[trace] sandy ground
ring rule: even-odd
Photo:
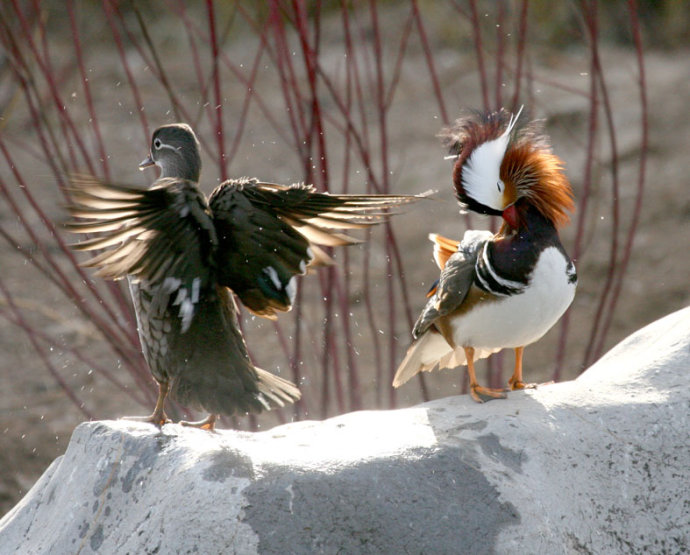
[[[690,116],[686,107],[690,92],[690,68],[687,51],[649,52],[646,59],[650,113],[650,149],[645,200],[628,274],[606,344],[608,348],[638,328],[689,303],[690,261],[684,246],[690,239],[690,202],[686,183],[690,170]],[[392,183],[397,192],[414,192],[437,188],[441,202],[428,202],[423,209],[399,217],[394,226],[406,265],[406,276],[412,287],[414,311],[422,307],[427,286],[436,278],[426,234],[433,231],[460,238],[465,229],[448,186],[448,167],[435,136],[441,126],[437,106],[431,99],[420,48],[410,48],[390,118]],[[14,505],[55,457],[63,452],[74,426],[85,418],[51,378],[24,332],[0,318],[0,515]],[[576,49],[539,56],[532,62],[537,75],[535,113],[546,118],[555,150],[565,161],[577,195],[580,191],[586,132],[587,99],[548,85],[551,80],[587,90],[587,64],[585,52]],[[66,345],[78,345],[106,367],[117,368],[117,360],[78,313],[41,275],[5,242],[0,242],[1,278],[31,319]],[[582,370],[581,362],[607,263],[611,221],[609,149],[603,140],[596,157],[601,163],[591,200],[585,251],[577,262],[581,283],[573,306],[565,378],[573,378]],[[621,182],[621,211],[626,227],[631,211],[639,157],[639,108],[634,55],[626,49],[607,47],[603,56],[619,142]],[[128,92],[119,88],[122,76],[117,73],[117,59],[93,68],[97,104],[114,174],[122,181],[147,182],[135,169],[148,149],[135,117],[120,102]],[[231,170],[234,175],[256,175],[270,181],[289,182],[301,176],[301,168],[264,119],[253,113]],[[57,345],[47,354],[61,375],[78,394],[96,419],[143,413],[148,410],[81,363],[70,358]],[[434,54],[449,111],[480,105],[479,89],[471,60],[440,44]],[[58,222],[65,218],[48,170],[25,151],[16,151],[17,163],[32,180],[32,190],[39,192],[48,216]],[[272,324],[246,321],[249,346],[262,342],[257,362],[272,371],[282,363]],[[552,373],[557,334],[553,331],[526,353],[526,375],[531,380],[546,379]],[[361,332],[359,359],[366,407],[375,407],[374,361],[365,332]],[[144,86],[148,118],[154,125],[171,121],[165,98],[155,97],[162,91]],[[433,398],[459,392],[462,372],[430,375],[428,382]],[[38,138],[24,129],[19,108],[3,132],[7,141],[14,134],[29,145]],[[302,317],[307,333],[321,325],[318,306],[305,302]],[[399,407],[420,401],[418,387],[405,387],[398,394]],[[170,72],[183,95],[191,75],[186,67],[173,67]],[[305,398],[318,405],[319,385],[316,379],[302,384]],[[243,97],[229,97],[225,104],[227,124],[231,125]],[[267,70],[259,79],[256,89],[264,91],[276,86],[275,75]],[[0,222],[15,230],[9,207],[0,203]],[[106,46],[94,44],[90,60],[109,60]],[[185,45],[163,36],[165,51],[172,56]],[[373,233],[374,260],[382,260],[381,231]],[[399,326],[399,358],[408,344],[406,323]],[[331,143],[333,173],[339,173],[339,145]],[[336,33],[326,42],[335,60],[340,48]],[[59,32],[49,38],[59,48],[68,44],[70,38]],[[215,168],[208,168],[204,188],[208,193],[216,177]],[[572,248],[574,225],[563,231],[565,248]],[[315,295],[317,277],[311,276],[305,299]],[[10,187],[16,184],[4,165],[0,175]],[[366,317],[356,301],[352,312],[357,322]],[[132,380],[121,371],[121,380],[133,388]],[[242,55],[240,40],[228,43]],[[267,417],[260,425],[273,426],[275,418]],[[280,97],[268,99],[273,108],[280,105]],[[352,255],[356,265],[361,253],[355,248]],[[318,364],[318,360],[306,358],[305,365]],[[475,227],[488,225],[477,217]],[[351,177],[361,180],[355,167]],[[374,277],[384,279],[380,267]]]

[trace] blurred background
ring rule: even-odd
[[[465,369],[435,372],[393,391],[391,378],[410,341],[410,330],[438,273],[431,256],[430,231],[459,239],[467,228],[496,229],[493,219],[459,214],[450,185],[451,164],[435,135],[465,109],[525,108],[531,117],[543,119],[555,151],[564,160],[577,197],[577,210],[561,238],[577,265],[580,280],[575,302],[560,323],[525,353],[525,376],[528,381],[572,380],[624,337],[648,323],[688,304],[690,198],[687,193],[690,79],[688,43],[690,4],[680,2],[501,0],[291,2],[71,1],[13,0],[0,7],[0,515],[13,506],[67,444],[72,430],[81,420],[150,414],[157,390],[140,353],[129,295],[122,283],[105,283],[78,265],[87,258],[68,249],[78,238],[64,233],[67,175],[75,171],[144,187],[153,181],[156,171],[138,172],[137,165],[147,155],[151,131],[161,124],[184,120],[195,128],[202,145],[202,188],[208,195],[222,179],[247,175],[278,183],[305,181],[327,191],[413,193],[434,189],[439,194],[365,235],[367,243],[332,253],[339,264],[301,279],[296,307],[273,324],[242,313],[247,342],[257,365],[299,383],[304,400],[294,407],[255,417],[224,420],[220,426],[259,430],[296,419],[320,419],[353,410],[401,407],[466,391]],[[500,386],[513,371],[510,351],[478,366],[483,383]],[[176,404],[168,411],[178,419],[188,412]]]

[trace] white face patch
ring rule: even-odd
[[[500,167],[510,139],[510,135],[521,113],[522,106],[516,116],[511,116],[508,126],[502,135],[493,140],[485,142],[476,147],[465,162],[462,171],[462,185],[467,195],[478,203],[493,209],[501,211],[505,208],[503,197],[505,185],[500,178]]]

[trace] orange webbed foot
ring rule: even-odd
[[[217,419],[217,415],[213,414],[209,414],[209,416],[203,420],[190,422],[191,421],[180,421],[179,424],[186,427],[192,427],[212,432],[215,431],[215,423]]]
[[[163,382],[159,384],[159,390],[155,408],[150,416],[140,417],[121,417],[125,420],[150,423],[161,429],[164,424],[173,423],[167,416],[164,410],[164,404],[168,393],[169,387],[168,382]]]
[[[537,387],[537,383],[526,383],[521,380],[516,380],[510,379],[508,383],[509,389],[515,391],[513,390],[533,389]]]
[[[515,380],[511,378],[508,383],[510,390],[514,390],[535,389],[541,386],[553,384],[555,382],[551,381],[540,383],[526,383],[521,380]]]
[[[483,403],[495,399],[505,399],[507,396],[504,389],[496,389],[488,388],[477,385],[470,387],[470,394],[473,400],[479,403]]]
[[[122,420],[125,420],[139,422],[150,423],[154,425],[160,429],[163,425],[172,423],[172,419],[171,421],[164,412],[160,413],[155,412],[148,416],[129,416],[121,417]]]

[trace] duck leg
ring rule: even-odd
[[[474,366],[474,348],[470,347],[463,347],[467,360],[467,365],[470,384],[470,396],[477,402],[482,403],[489,400],[495,399],[506,398],[505,390],[499,389],[495,389],[479,386],[476,377]]]
[[[527,389],[536,388],[538,384],[532,383],[524,383],[522,375],[522,361],[524,349],[524,345],[520,347],[515,348],[515,366],[513,374],[509,380],[508,384],[511,390]]]
[[[511,390],[530,389],[536,388],[540,385],[547,385],[555,383],[551,380],[540,384],[534,383],[525,383],[522,378],[522,359],[524,350],[524,346],[522,347],[515,348],[515,370],[508,383]]]
[[[159,387],[158,397],[153,412],[150,416],[140,417],[122,417],[122,419],[126,420],[151,423],[160,428],[165,424],[173,422],[165,415],[164,405],[169,389],[169,384],[166,382],[158,383]]]

